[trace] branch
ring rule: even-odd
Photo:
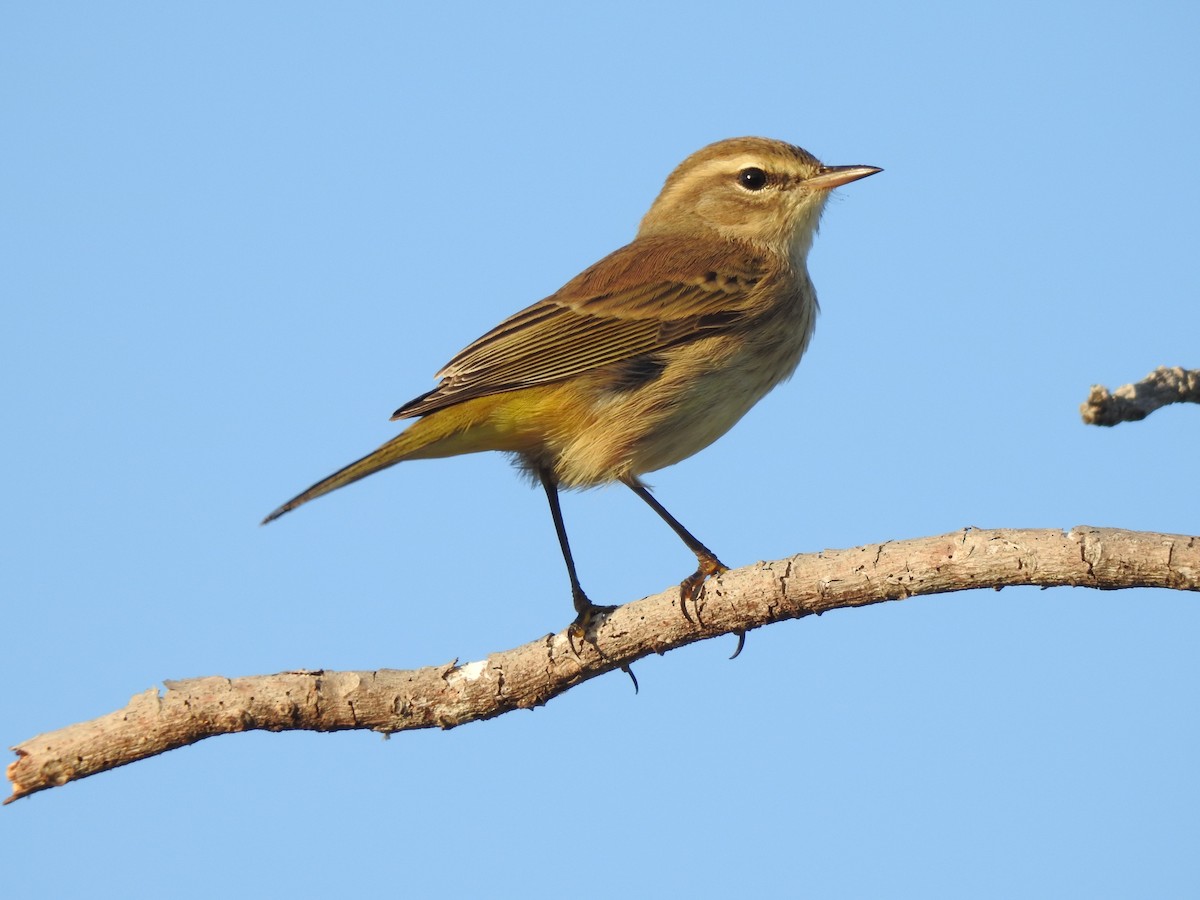
[[[1163,406],[1179,402],[1200,403],[1200,370],[1186,370],[1180,367],[1159,367],[1138,383],[1125,385],[1111,393],[1103,386],[1093,385],[1085,403],[1081,404],[1080,411],[1085,424],[1111,426],[1124,421],[1138,421]]]
[[[710,581],[690,620],[680,613],[678,588],[622,606],[605,617],[576,655],[563,632],[473,662],[407,670],[346,671],[298,671],[240,678],[212,677],[166,682],[165,693],[153,688],[137,695],[121,710],[30,739],[13,748],[18,757],[6,770],[14,792],[5,802],[218,735],[258,729],[272,731],[370,729],[386,734],[412,728],[449,727],[543,704],[576,685],[649,656],[720,635],[737,634],[778,621],[920,595],[1020,585],[1089,587],[1103,590],[1144,587],[1200,591],[1200,537],[1081,527],[1070,530],[966,530],[950,534],[802,555],[734,570]]]

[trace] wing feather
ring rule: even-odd
[[[725,241],[702,242],[691,236],[639,239],[590,267],[554,294],[513,315],[458,353],[437,375],[441,382],[435,389],[400,408],[393,418],[421,415],[477,397],[549,383],[727,329],[750,314],[756,286],[772,274],[768,259],[744,246]]]

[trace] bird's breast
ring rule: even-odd
[[[806,275],[796,290],[783,294],[760,313],[720,332],[603,368],[579,383],[577,414],[548,449],[561,483],[567,487],[588,487],[664,468],[689,457],[722,436],[769,391],[793,373],[807,347],[814,326],[817,309],[815,293]]]

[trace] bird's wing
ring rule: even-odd
[[[755,287],[772,273],[767,258],[729,242],[704,243],[692,238],[661,237],[637,240],[590,267],[554,294],[512,316],[459,352],[436,376],[443,380],[435,389],[400,408],[392,418],[418,416],[470,399],[562,380],[596,368],[651,353],[730,327],[747,315]]]

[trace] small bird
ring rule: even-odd
[[[558,490],[622,482],[664,519],[698,559],[698,569],[681,583],[681,606],[698,597],[706,579],[727,567],[659,503],[639,477],[694,455],[729,430],[758,400],[793,373],[809,343],[819,305],[805,263],[830,190],[881,171],[871,166],[827,166],[801,148],[776,140],[745,136],[716,142],[687,157],[669,176],[632,241],[579,274],[555,293],[510,317],[458,353],[437,375],[440,384],[397,409],[391,419],[417,418],[409,428],[368,455],[315,484],[268,515],[264,524],[315,498],[400,462],[492,450],[505,451],[544,488],[568,573],[576,615],[570,633],[584,635],[596,610],[580,585],[562,517]]]

